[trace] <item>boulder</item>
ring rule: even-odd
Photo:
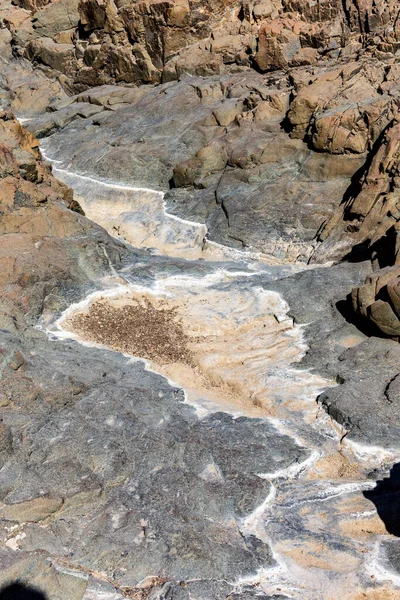
[[[289,20],[284,20],[278,19],[260,27],[258,39],[258,49],[254,59],[260,71],[266,71],[288,67],[292,60],[301,48],[299,35],[295,33],[295,23]]]
[[[39,37],[49,37],[54,39],[60,33],[76,29],[78,25],[80,17],[78,9],[78,0],[53,0],[52,2],[41,8],[34,13],[32,19],[32,24]]]
[[[363,285],[353,289],[352,296],[353,309],[365,318],[369,320],[380,330],[385,334],[391,337],[399,338],[400,334],[400,306],[399,302],[400,280],[400,266],[395,266],[379,270],[370,275]]]
[[[75,71],[76,66],[75,55],[75,49],[73,44],[58,44],[49,38],[45,37],[31,41],[26,48],[26,55],[29,59],[34,60],[66,75],[73,74]]]

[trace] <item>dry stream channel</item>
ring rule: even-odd
[[[385,562],[381,549],[382,542],[390,537],[373,504],[362,494],[376,486],[366,475],[372,470],[391,466],[399,457],[378,448],[358,446],[343,437],[343,432],[315,402],[322,388],[336,384],[298,366],[307,349],[303,330],[288,317],[289,307],[278,293],[264,289],[263,284],[301,267],[274,263],[265,256],[233,250],[208,241],[206,227],[168,214],[162,193],[100,180],[86,174],[73,174],[59,155],[55,157],[45,142],[43,153],[53,165],[54,175],[72,188],[87,217],[136,248],[149,249],[147,262],[163,260],[162,266],[151,271],[139,263],[131,266],[104,283],[103,289],[70,306],[59,318],[47,318],[46,326],[49,335],[76,340],[85,345],[110,349],[126,354],[132,361],[145,360],[147,368],[162,375],[185,391],[185,401],[196,408],[198,419],[217,411],[267,421],[279,434],[286,434],[308,452],[306,459],[281,470],[256,474],[271,483],[269,494],[257,509],[242,519],[238,525],[243,535],[254,535],[272,548],[274,564],[262,568],[251,577],[236,582],[238,589],[245,584],[256,584],[268,594],[300,600],[332,600],[338,598],[360,600],[400,600],[400,582]],[[216,480],[222,476],[217,466],[210,465],[204,479]]]

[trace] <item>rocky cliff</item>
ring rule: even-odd
[[[385,61],[395,57],[399,43],[396,2],[390,0],[357,2],[349,0],[325,0],[299,2],[286,0],[260,0],[252,1],[220,0],[201,2],[182,0],[123,2],[92,0],[37,3],[21,0],[19,10],[13,9],[4,21],[12,34],[14,51],[48,68],[58,71],[64,82],[76,89],[115,82],[140,83],[175,80],[183,73],[202,75],[220,74],[251,67],[263,72],[307,65],[323,65],[333,60],[367,57]]]

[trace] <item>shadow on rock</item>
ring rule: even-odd
[[[352,305],[351,294],[348,294],[345,300],[338,301],[335,306],[341,315],[343,316],[347,323],[354,325],[359,331],[368,337],[372,337],[387,338],[373,322],[355,312]]]
[[[14,583],[0,589],[0,600],[48,600],[47,595],[35,588],[19,583]]]
[[[379,516],[385,525],[387,532],[400,538],[400,462],[393,465],[390,471],[389,477],[377,481],[374,489],[363,492],[364,496],[374,504],[377,510]]]

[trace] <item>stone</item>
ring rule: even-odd
[[[63,503],[61,499],[51,498],[47,498],[43,497],[15,504],[0,504],[0,519],[12,521],[15,521],[20,524],[27,521],[32,522],[40,522],[59,510]]]
[[[78,10],[78,0],[56,0],[42,7],[34,13],[32,17],[33,27],[40,37],[50,37],[54,39],[58,34],[58,36],[63,32],[68,32],[77,28],[80,18]]]
[[[47,38],[40,38],[29,43],[26,50],[27,55],[31,60],[35,60],[60,72],[66,74],[74,70],[74,66],[75,52],[73,44],[59,44]]]
[[[55,564],[44,554],[40,552],[34,553],[18,553],[18,559],[14,550],[1,550],[0,557],[0,585],[4,586],[12,582],[17,581],[38,591],[39,593],[58,600],[82,600],[84,596],[87,585],[87,579],[83,573],[60,568]]]
[[[224,93],[217,79],[207,91],[200,79],[189,79],[140,92],[131,91],[132,102],[124,108],[121,101],[116,115],[103,113],[100,126],[93,126],[98,140],[104,139],[109,160],[101,169],[114,169],[96,175],[168,190],[168,183],[173,176],[176,188],[167,195],[177,211],[178,189],[182,186],[194,186],[191,196],[206,220],[210,235],[231,245],[246,244],[281,257],[290,246],[291,256],[306,260],[313,250],[313,239],[323,220],[331,215],[349,184],[351,176],[362,164],[364,159],[354,156],[344,159],[337,157],[328,160],[317,154],[312,155],[299,140],[290,140],[280,127],[280,121],[288,104],[290,94],[285,90],[263,89],[263,77],[235,75],[223,78]],[[73,118],[76,169],[90,168],[91,152],[86,149],[90,141],[86,134],[87,122]],[[67,128],[63,128],[64,116],[77,111],[72,104],[41,119],[54,132],[56,120],[61,131],[49,141],[56,152],[57,145],[72,144]],[[107,93],[114,93],[112,87],[98,88],[98,96],[81,94],[77,100],[111,107]],[[139,125],[134,130],[125,124],[129,119],[136,118],[139,111],[147,132],[146,140],[142,139]],[[283,168],[296,170],[298,175],[288,186],[280,177]],[[174,131],[174,137],[184,132],[184,143],[172,146],[168,141],[169,131]],[[203,194],[200,189],[209,189],[207,204],[203,207],[193,198]],[[28,126],[40,136],[47,134],[38,121],[32,121]],[[254,213],[242,210],[244,196],[254,202]],[[277,194],[287,199],[282,205],[271,207]],[[108,145],[115,135],[115,124],[119,121],[118,144]],[[159,118],[164,122],[163,137],[165,141],[160,147]],[[124,158],[126,146],[130,148],[129,168]],[[294,220],[293,203],[302,205]],[[148,147],[146,164],[138,159]],[[219,179],[212,182],[207,179],[219,173]],[[295,242],[291,237],[298,222]],[[217,201],[213,188],[218,183]],[[243,82],[236,92],[237,81]],[[82,151],[79,145],[79,138],[83,141]],[[189,140],[187,126],[192,133]],[[286,189],[277,191],[282,184]],[[222,211],[227,210],[228,220]],[[136,156],[134,167],[131,159]]]
[[[287,67],[301,48],[299,36],[294,33],[292,23],[289,22],[276,20],[264,26],[260,29],[258,50],[255,59],[256,63],[261,71],[266,71],[274,69],[281,69]]]

